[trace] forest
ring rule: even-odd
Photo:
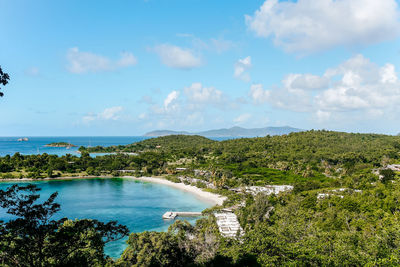
[[[56,261],[58,251],[50,243],[68,226],[70,230],[69,236],[61,236],[70,242],[78,240],[75,233],[79,233],[80,238],[97,238],[107,236],[118,238],[127,234],[124,228],[115,222],[110,225],[99,222],[82,222],[85,226],[75,226],[78,222],[66,220],[52,223],[52,227],[46,226],[48,221],[35,224],[46,230],[40,238],[44,243],[37,253],[50,265],[57,266],[79,260],[83,266],[357,266],[396,266],[400,264],[400,175],[386,166],[400,163],[400,136],[393,136],[373,134],[357,134],[327,131],[307,131],[287,135],[215,141],[199,136],[168,136],[150,139],[125,146],[85,148],[80,147],[81,156],[27,155],[14,154],[0,158],[0,176],[5,179],[58,177],[63,176],[121,176],[123,170],[134,170],[134,176],[161,175],[173,181],[182,176],[193,177],[215,185],[214,191],[229,197],[222,207],[216,207],[203,211],[205,217],[197,221],[196,225],[191,225],[184,221],[178,221],[166,232],[147,232],[130,234],[127,248],[119,259],[110,259],[101,254],[93,254],[105,245],[101,242],[87,242],[87,251],[80,246],[72,253],[65,256],[65,261]],[[26,229],[16,222],[2,223],[0,260],[6,266],[22,263],[24,251],[15,249],[9,254],[9,248],[18,246],[22,232],[25,239],[37,240],[31,229]],[[56,196],[44,203],[34,204],[38,201],[36,189],[16,187],[1,193],[0,204],[11,212],[16,212],[16,207],[35,206],[40,213],[50,208]],[[213,213],[221,209],[233,207],[245,234],[234,238],[223,237],[218,231]],[[245,186],[294,185],[293,190],[276,195],[234,193],[230,189]],[[14,196],[19,189],[28,192],[26,201],[19,203]],[[17,211],[22,221],[36,220],[35,215]],[[116,154],[92,157],[89,152],[111,152]],[[46,266],[36,262],[28,262],[20,266]],[[51,212],[55,212],[61,207],[55,206]],[[97,261],[87,260],[95,255]]]

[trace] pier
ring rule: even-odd
[[[164,219],[174,219],[179,216],[184,217],[195,217],[200,216],[203,214],[200,212],[177,212],[169,211],[165,213],[164,214],[162,217]]]

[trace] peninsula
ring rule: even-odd
[[[45,147],[77,147],[77,146],[70,143],[64,142],[53,142],[55,143],[46,144]]]

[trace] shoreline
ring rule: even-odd
[[[207,202],[211,202],[215,205],[222,205],[223,203],[227,198],[218,194],[205,191],[197,187],[191,185],[187,185],[183,183],[175,183],[160,177],[138,177],[126,176],[122,176],[122,178],[132,178],[139,181],[156,183],[165,185],[189,192],[207,201]]]
[[[20,178],[8,178],[0,179],[0,182],[22,182],[39,181],[62,180],[88,179],[94,179],[98,178],[103,179],[108,179],[117,178],[130,179],[138,181],[154,183],[161,184],[168,186],[173,187],[177,189],[189,192],[207,202],[211,202],[215,205],[222,205],[227,198],[218,194],[205,191],[197,187],[191,185],[187,185],[183,183],[175,183],[170,181],[166,179],[162,176],[156,177],[148,177],[122,176],[118,177],[110,176],[79,176],[73,177],[64,177],[44,178],[40,179],[26,178],[18,179]]]

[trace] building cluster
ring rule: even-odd
[[[289,191],[293,190],[293,186],[289,185],[268,185],[264,186],[248,186],[237,188],[229,189],[235,192],[252,194],[254,196],[260,193],[262,193],[268,195],[274,194],[278,194],[282,192]]]
[[[243,236],[244,232],[238,221],[237,217],[234,213],[230,212],[223,212],[219,213],[214,213],[219,230],[222,236],[227,237],[234,238],[239,236]]]
[[[341,194],[339,193],[360,193],[363,191],[361,190],[356,189],[342,188],[337,188],[339,189],[335,189],[328,191],[331,193],[320,193],[317,195],[317,199],[323,199],[328,198],[334,196],[341,198],[343,198],[345,197]]]
[[[392,165],[388,165],[387,164],[386,169],[390,169],[394,171],[400,172],[400,164],[390,164]]]

